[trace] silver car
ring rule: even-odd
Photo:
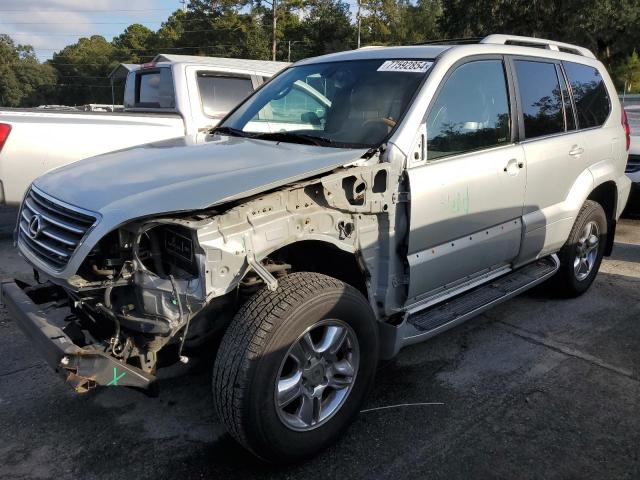
[[[212,132],[204,145],[189,145],[183,138],[134,148],[60,168],[35,180],[22,204],[16,242],[21,253],[34,267],[37,284],[4,283],[4,300],[14,318],[55,369],[80,393],[102,385],[156,388],[156,368],[169,362],[184,361],[220,341],[213,372],[214,410],[233,437],[257,456],[278,463],[309,457],[334,441],[356,416],[373,381],[378,359],[394,357],[403,346],[423,341],[546,280],[554,282],[557,293],[573,298],[586,292],[596,276],[603,256],[611,253],[617,220],[625,205],[631,184],[625,173],[629,136],[611,78],[591,52],[577,46],[539,39],[493,35],[476,44],[370,48],[302,60],[275,77],[236,108]]]

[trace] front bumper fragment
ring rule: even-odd
[[[80,393],[85,392],[99,385],[108,386],[126,386],[147,389],[155,388],[156,378],[101,351],[95,350],[89,346],[82,348],[75,344],[63,330],[49,321],[43,309],[25,291],[21,283],[10,281],[0,284],[0,302],[6,306],[12,319],[30,340],[49,365]]]

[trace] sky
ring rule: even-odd
[[[33,45],[38,58],[42,61],[51,58],[54,52],[59,50],[83,37],[99,34],[110,40],[121,33],[131,23],[140,23],[156,31],[172,12],[181,7],[181,0],[4,0],[0,0],[0,32],[10,35],[16,43]]]

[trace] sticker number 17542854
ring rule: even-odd
[[[400,72],[425,73],[432,66],[433,62],[418,60],[386,60],[378,69],[379,72]]]

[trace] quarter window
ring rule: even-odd
[[[427,120],[427,156],[429,160],[509,143],[511,138],[511,126],[509,104],[504,66],[501,60],[482,60],[468,63],[457,68],[446,81],[430,111]]]
[[[223,76],[222,75],[199,72],[197,79],[202,102],[202,107],[204,114],[210,117],[217,118],[222,117],[248,96],[253,90],[253,85],[249,78]]]
[[[578,118],[578,125],[580,129],[596,127],[603,125],[610,113],[610,100],[603,79],[597,69],[584,65],[571,62],[563,62],[572,90]]]
[[[535,61],[529,61],[515,60],[515,66],[518,83],[524,122],[524,136],[528,139],[558,133],[565,132],[565,124],[562,94],[555,64]]]

